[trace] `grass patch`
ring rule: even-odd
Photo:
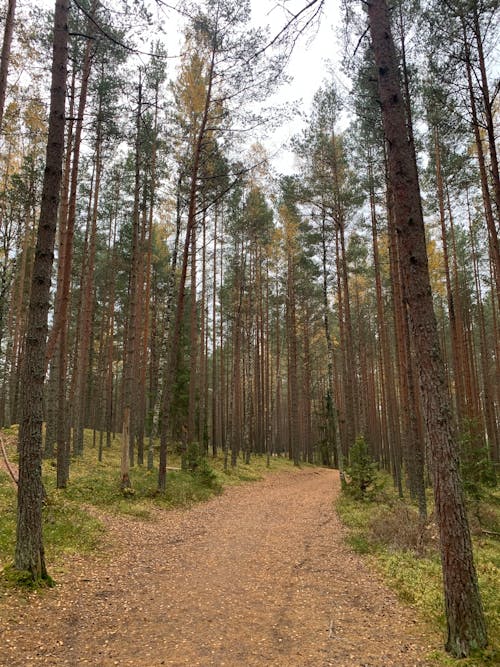
[[[394,590],[402,601],[415,607],[422,616],[435,628],[439,628],[444,634],[445,624],[441,568],[436,527],[432,522],[424,525],[419,521],[417,510],[409,504],[402,503],[391,490],[384,490],[373,501],[357,500],[347,494],[342,494],[337,503],[336,508],[342,523],[349,529],[346,540],[353,550],[362,555],[382,574],[390,588]],[[498,526],[500,518],[499,490],[486,496],[479,507],[475,506],[472,518],[475,561],[488,629],[490,644],[489,648],[463,660],[452,659],[442,650],[427,656],[437,664],[446,666],[483,667],[500,664],[500,550],[500,542],[492,536],[483,533],[477,521],[491,530]]]
[[[66,498],[63,491],[56,490],[48,496],[44,509],[44,540],[47,563],[56,561],[61,554],[89,553],[95,550],[99,543],[104,530],[102,524],[88,513]]]
[[[15,539],[16,515],[16,491],[7,474],[0,470],[0,569],[13,557],[13,547]]]
[[[88,553],[94,550],[98,545],[103,532],[102,524],[66,497],[64,491],[54,490],[48,491],[43,510],[43,521],[44,543],[47,562],[53,564],[59,562],[63,554],[80,553]],[[16,522],[16,491],[7,476],[0,471],[0,571],[7,568],[12,563],[15,546]],[[12,583],[14,574],[7,579]],[[19,573],[20,583],[22,583],[22,573]]]

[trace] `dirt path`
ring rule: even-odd
[[[342,530],[331,508],[337,488],[336,474],[325,469],[273,475],[261,482],[228,489],[224,495],[188,510],[158,514],[157,521],[143,522],[107,516],[111,545],[101,559],[70,559],[65,574],[56,575],[60,586],[40,596],[32,596],[29,603],[8,599],[0,606],[0,666],[5,667],[40,665],[81,665],[155,667],[162,665],[216,667],[284,666],[291,667],[378,667],[426,665],[425,656],[433,644],[414,618],[342,542]]]

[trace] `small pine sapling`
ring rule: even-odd
[[[358,436],[355,443],[349,450],[349,465],[347,469],[348,482],[347,489],[355,498],[362,499],[366,499],[373,495],[376,488],[377,467],[372,457],[369,452],[367,444],[363,436]]]

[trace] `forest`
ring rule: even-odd
[[[280,90],[293,75],[288,65],[324,20],[325,0],[295,2],[199,0],[171,4],[162,0],[58,0],[53,4],[5,0],[0,9],[3,34],[0,69],[0,430],[2,449],[1,487],[17,486],[14,567],[37,581],[51,578],[44,551],[43,516],[52,493],[69,493],[83,459],[96,470],[116,450],[110,477],[120,497],[134,503],[147,473],[149,495],[164,497],[177,474],[194,473],[214,486],[216,459],[223,474],[256,460],[335,469],[342,492],[362,507],[375,502],[381,478],[396,502],[408,502],[419,526],[436,526],[443,583],[447,651],[460,659],[499,640],[498,617],[481,598],[470,528],[489,544],[489,560],[498,573],[500,430],[500,189],[498,141],[500,110],[500,13],[496,0],[342,0],[331,40],[341,42],[342,62],[323,63],[324,78],[286,147],[287,172],[269,147],[269,137],[296,121],[297,108],[280,103]],[[265,27],[267,11],[282,8],[280,28]]]

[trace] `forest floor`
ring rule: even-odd
[[[409,667],[435,664],[425,656],[439,645],[440,638],[432,635],[411,609],[403,605],[343,542],[343,530],[332,506],[339,491],[337,474],[332,470],[307,468],[301,471],[276,473],[259,482],[228,488],[223,494],[188,509],[155,512],[148,521],[90,510],[108,527],[99,554],[66,557],[63,568],[51,572],[57,582],[56,588],[23,595],[6,594],[0,604],[0,663],[1,667],[79,665],[155,667],[162,665],[216,667],[284,666],[291,667]]]

